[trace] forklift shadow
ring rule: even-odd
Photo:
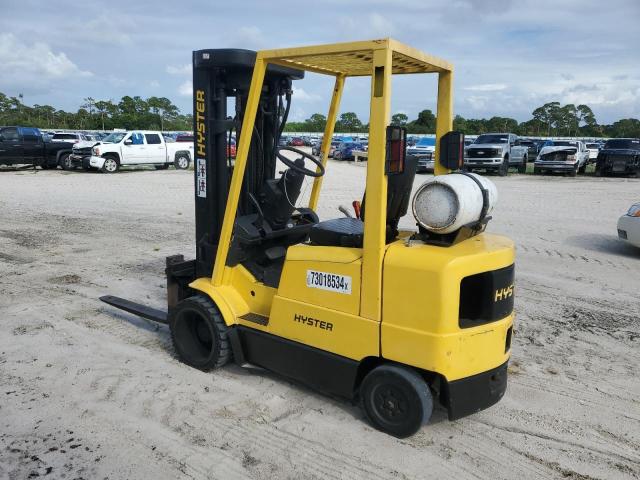
[[[297,391],[301,394],[331,405],[358,420],[367,422],[358,404],[358,399],[351,401],[345,398],[328,394],[315,389],[303,383],[254,365],[240,366],[232,363],[222,368],[239,378],[248,377],[271,381],[275,384],[281,384]],[[100,308],[101,312],[114,318],[128,323],[135,327],[148,332],[156,332],[159,336],[164,349],[173,359],[181,361],[174,349],[172,344],[168,325],[157,323],[123,311],[113,307]],[[437,424],[448,421],[447,412],[434,397],[434,409],[428,424]],[[207,373],[215,375],[215,369]]]

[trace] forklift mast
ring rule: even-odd
[[[207,49],[193,52],[193,114],[195,138],[194,157],[196,248],[195,268],[191,279],[211,276],[220,235],[235,160],[231,154],[231,144],[245,134],[241,129],[256,56],[255,51],[236,49]],[[264,185],[275,177],[277,147],[289,113],[292,90],[292,80],[303,78],[304,72],[285,67],[271,66],[267,72],[261,94],[253,132],[249,132],[251,139],[248,161],[238,205],[237,217],[261,213],[258,199],[266,195],[263,191]],[[172,262],[168,258],[167,267]]]

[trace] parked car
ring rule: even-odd
[[[336,148],[333,154],[333,158],[337,160],[354,160],[353,150],[362,150],[363,148],[360,143],[352,142],[341,142]]]
[[[193,157],[194,145],[187,143],[167,143],[161,133],[157,131],[131,131],[127,132],[114,132],[101,143],[92,148],[92,155],[89,163],[91,167],[97,168],[107,173],[117,172],[121,166],[136,165],[153,165],[158,169],[166,169],[172,164],[178,169],[187,169]]]
[[[588,163],[595,163],[600,149],[600,144],[596,143],[586,143],[585,145],[589,155]]]
[[[607,141],[603,149],[599,151],[596,163],[596,176],[610,175],[613,174],[634,175],[640,178],[640,139],[636,138],[623,138],[621,139],[611,139]]]
[[[231,138],[230,142],[228,142],[227,149],[227,156],[235,159],[237,150],[236,149],[236,142],[234,138]]]
[[[86,170],[91,170],[90,161],[92,154],[92,148],[96,145],[100,143],[100,141],[91,141],[81,141],[74,144],[73,143],[72,152],[66,162],[66,169],[64,164],[63,168],[68,170],[80,167]]]
[[[435,153],[435,138],[427,137],[423,137],[413,146],[409,146],[407,149],[407,154],[414,155],[424,153]]]
[[[294,137],[289,140],[288,145],[298,147],[305,146],[304,140],[300,137]]]
[[[43,169],[54,168],[65,164],[71,152],[72,143],[61,141],[51,142],[44,139],[39,129],[30,127],[10,126],[5,127],[0,127],[0,165],[28,165],[39,166]]]
[[[175,139],[176,142],[181,143],[187,142],[192,143],[194,142],[194,135],[192,134],[178,134]]]
[[[278,146],[285,146],[289,145],[290,137],[283,135],[279,138],[278,142]]]
[[[626,241],[637,247],[640,247],[640,203],[636,203],[631,206],[625,215],[621,216],[618,221],[617,226],[618,237],[621,239]]]
[[[584,174],[589,158],[589,154],[583,141],[565,141],[555,140],[551,145],[543,147],[540,151],[534,163],[534,173],[539,174],[545,172],[560,172],[575,176],[579,172]]]
[[[528,149],[520,145],[520,141],[516,135],[511,133],[490,133],[479,135],[474,142],[465,149],[464,168],[467,171],[473,171],[477,169],[483,169],[496,171],[501,176],[507,176],[509,167],[517,167],[519,173],[525,173],[528,156]]]
[[[62,142],[77,143],[81,141],[90,141],[90,138],[84,134],[80,133],[56,133],[51,137],[51,142]]]
[[[335,140],[331,142],[328,157],[331,158],[334,156],[335,149],[336,150],[342,142],[341,140]]]
[[[429,137],[423,137],[413,146],[409,146],[407,149],[407,154],[417,156],[417,167],[416,172],[420,173],[428,171],[433,171],[435,166],[434,158],[435,152],[435,138]]]
[[[535,141],[528,139],[521,139],[520,142],[520,146],[527,147],[528,153],[528,161],[534,161],[537,156],[538,152],[539,152],[538,145]]]

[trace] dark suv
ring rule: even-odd
[[[607,141],[603,149],[599,151],[596,162],[596,176],[603,176],[615,174],[640,176],[640,139],[634,138],[629,138],[625,139],[611,139]]]

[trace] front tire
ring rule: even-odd
[[[112,156],[107,156],[109,157],[105,157],[105,159],[104,163],[102,167],[102,171],[106,173],[116,173],[119,169],[120,165],[118,159]]]
[[[179,154],[175,157],[174,164],[174,165],[177,170],[185,170],[189,168],[190,163],[190,159],[188,155],[184,154]]]
[[[428,386],[422,377],[415,371],[406,367],[388,364],[380,366],[369,372],[362,382],[360,389],[361,407],[368,419],[374,427],[384,432],[399,438],[407,437],[415,433],[430,419],[433,409],[433,399]]]
[[[509,160],[510,159],[507,158],[503,159],[503,162],[498,169],[498,175],[502,177],[504,177],[508,175],[509,165]]]
[[[169,322],[172,340],[175,350],[181,361],[195,368],[206,371],[223,366],[231,360],[231,350],[228,335],[228,329],[218,309],[212,301],[207,297],[196,295],[180,301],[171,311],[169,317]]]

